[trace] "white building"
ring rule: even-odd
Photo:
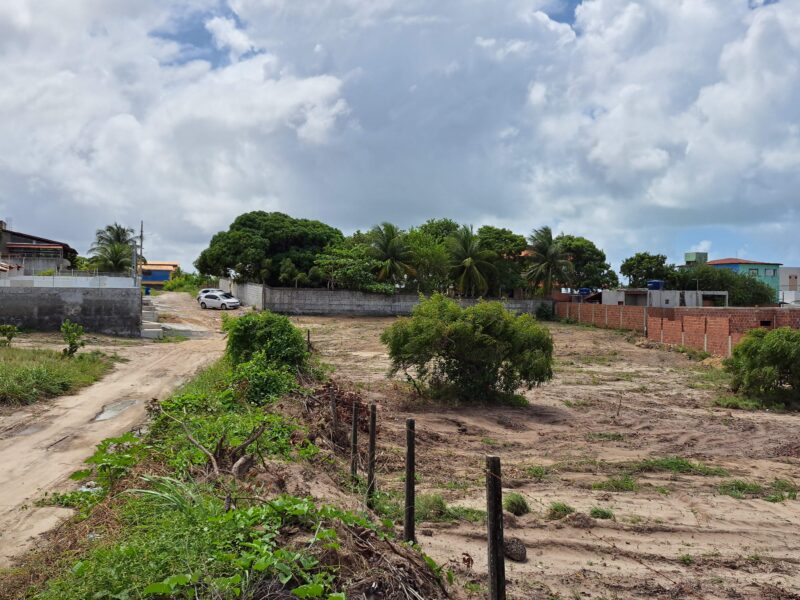
[[[728,304],[728,292],[724,291],[670,290],[650,290],[643,288],[622,288],[602,291],[602,304],[613,305],[638,306],[647,306],[663,308],[717,306],[718,302],[727,308]]]
[[[779,301],[789,303],[800,301],[800,267],[780,267],[779,270]]]

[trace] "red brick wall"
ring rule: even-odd
[[[662,323],[663,335],[663,343],[670,344],[681,345],[683,342],[683,325],[681,319],[673,320],[663,319]]]
[[[728,356],[729,347],[730,319],[725,317],[707,317],[706,321],[707,343],[707,351],[712,354],[720,356]]]

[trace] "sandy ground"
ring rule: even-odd
[[[506,522],[506,537],[517,537],[527,546],[527,562],[507,562],[510,598],[800,598],[800,500],[771,503],[759,498],[738,500],[718,493],[719,482],[736,478],[768,485],[777,477],[800,483],[800,414],[732,412],[712,405],[720,386],[714,372],[675,353],[639,347],[618,333],[573,326],[551,325],[557,352],[557,375],[551,383],[527,393],[530,407],[440,407],[416,401],[402,380],[386,381],[388,361],[378,337],[392,319],[295,318],[299,326],[310,329],[314,345],[339,375],[380,406],[379,488],[401,491],[405,418],[416,418],[418,493],[441,493],[451,505],[478,508],[485,507],[483,466],[486,454],[498,454],[503,460],[504,492],[515,491],[525,496],[533,512]],[[484,525],[461,522],[454,524],[422,524],[419,542],[433,558],[458,570],[465,589],[483,585],[472,597],[485,598],[486,549]],[[624,462],[675,455],[729,470],[728,477],[659,473],[640,473],[636,492],[612,492],[592,489],[592,484],[608,479]],[[545,518],[550,502],[564,501],[586,515],[593,506],[612,509],[614,520],[570,519],[553,521]],[[538,480],[526,471],[535,464],[547,467],[547,476]],[[474,563],[469,570],[462,566],[466,553]]]
[[[96,445],[105,438],[119,435],[144,423],[146,403],[153,398],[163,398],[205,366],[220,356],[224,347],[218,311],[201,311],[187,294],[167,293],[154,298],[161,314],[174,315],[173,323],[187,323],[205,337],[178,343],[164,343],[90,336],[88,349],[98,349],[122,358],[102,380],[74,395],[62,397],[0,414],[0,567],[8,566],[13,558],[22,554],[34,544],[38,535],[50,529],[71,514],[71,510],[54,507],[37,507],[33,504],[47,491],[75,489],[76,485],[68,480],[69,475],[82,467],[83,460],[91,455]],[[20,345],[48,347],[62,344],[57,335],[27,335],[20,339]]]

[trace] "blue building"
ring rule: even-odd
[[[141,277],[142,285],[149,287],[160,288],[174,276],[179,270],[179,264],[175,262],[153,262],[149,261],[141,266]]]
[[[780,281],[779,273],[780,263],[768,263],[735,258],[726,258],[706,262],[707,265],[717,268],[723,268],[732,270],[735,272],[751,276],[766,284],[775,290],[775,301],[779,301]]]

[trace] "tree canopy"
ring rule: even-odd
[[[342,241],[343,235],[339,230],[315,220],[296,219],[282,213],[255,211],[238,216],[228,230],[215,235],[207,249],[203,251],[195,263],[199,272],[206,275],[229,276],[231,272],[241,279],[268,283],[272,285],[280,284],[280,265],[288,258],[297,270],[307,273],[314,265],[316,258],[327,246]]]
[[[640,252],[625,260],[621,265],[620,271],[624,276],[628,278],[630,287],[646,287],[647,280],[665,280],[674,279],[676,271],[674,265],[667,264],[667,256],[660,254],[651,254],[647,252]]]
[[[729,304],[733,306],[750,306],[770,304],[775,302],[775,290],[763,282],[749,275],[737,273],[729,269],[717,268],[707,265],[701,265],[693,268],[676,270],[669,280],[669,284],[676,289],[692,290],[697,289],[707,291],[727,291],[729,295]]]
[[[564,254],[566,254],[572,265],[573,272],[572,277],[572,287],[598,289],[619,287],[619,279],[606,260],[606,255],[590,240],[584,237],[562,234],[555,238]]]
[[[529,249],[531,265],[524,275],[535,288],[539,288],[544,296],[550,296],[555,285],[570,286],[574,270],[569,258],[556,238],[554,238],[550,227],[545,226],[533,231],[529,239],[531,245]]]

